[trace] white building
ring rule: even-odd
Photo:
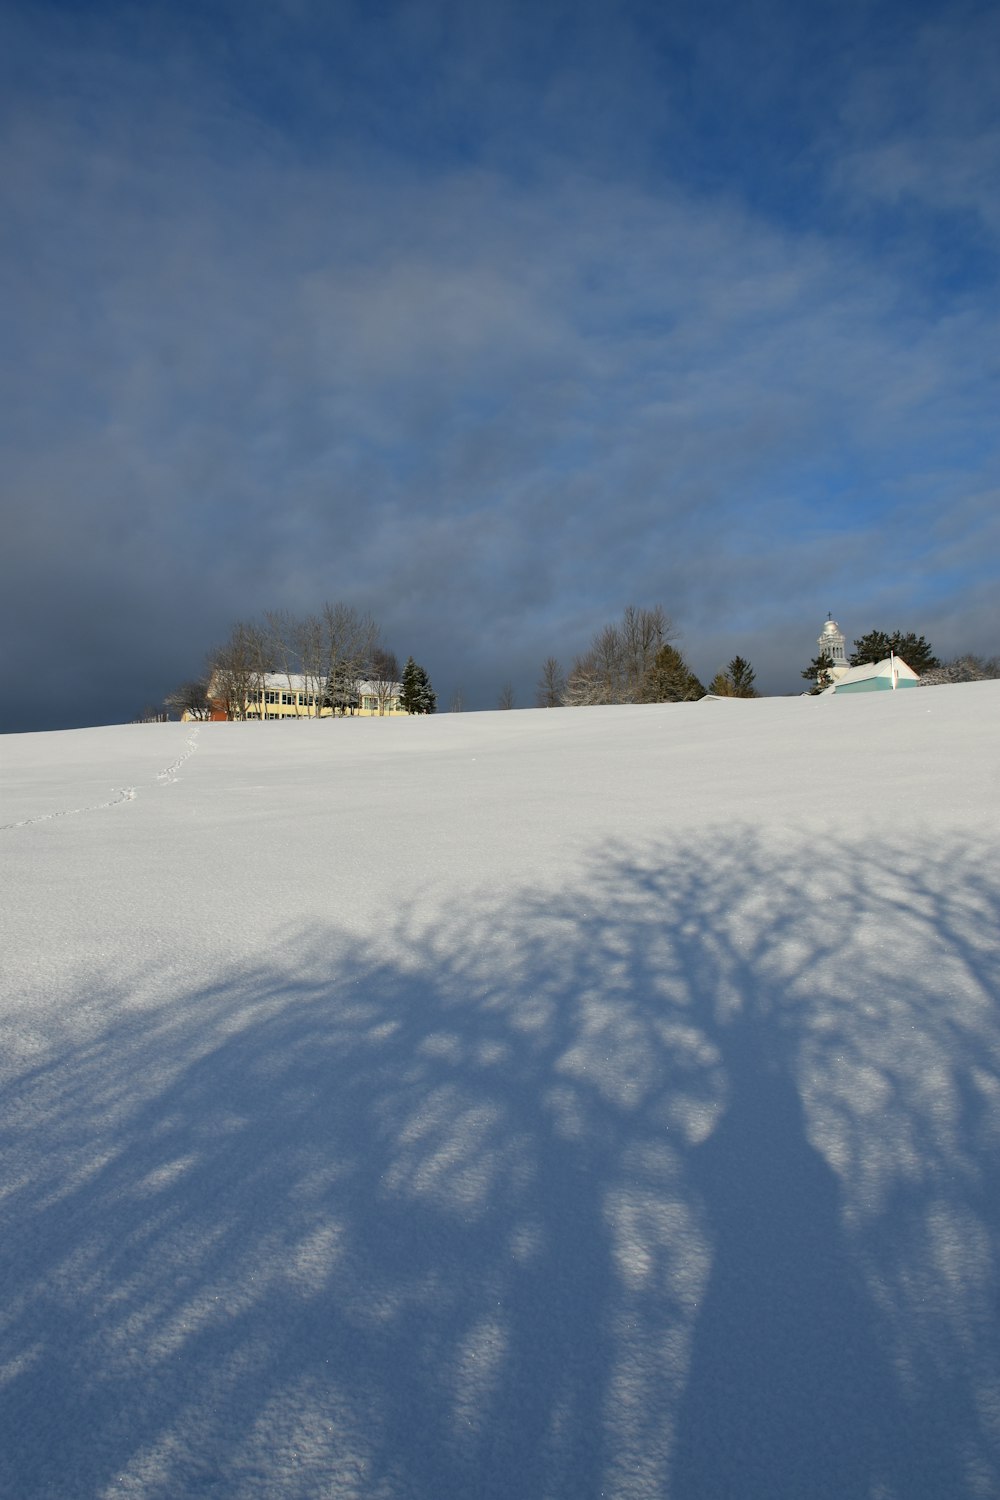
[[[891,655],[877,663],[866,663],[849,669],[844,673],[825,690],[825,694],[838,694],[894,690],[919,686],[919,676],[899,656]]]

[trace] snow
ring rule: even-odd
[[[529,1497],[634,1500],[953,1500],[1000,1495],[1000,1345],[996,1329],[1000,1222],[1000,860],[1000,684],[990,682],[881,695],[317,722],[134,726],[8,737],[1,742],[5,957],[0,1023],[1,1134],[0,1493],[24,1500],[190,1497]]]

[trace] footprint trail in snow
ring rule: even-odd
[[[80,814],[105,810],[136,799],[138,794],[134,786],[113,789],[113,794],[109,800],[83,807],[64,809],[0,825],[0,831],[4,831]],[[194,753],[198,744],[198,730],[196,727],[187,738],[185,750],[173,763],[156,773],[154,780],[159,785],[176,784],[179,778],[176,773]]]

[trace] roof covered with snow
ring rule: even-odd
[[[900,656],[892,656],[875,663],[865,663],[852,667],[841,673],[831,687],[826,689],[824,693],[834,693],[843,686],[880,678],[891,678],[894,674],[897,680],[904,679],[915,682],[919,681],[919,675],[909,667]]]

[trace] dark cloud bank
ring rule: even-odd
[[[504,680],[529,704],[543,657],[571,658],[624,603],[661,601],[679,623],[693,667],[706,678],[736,651],[752,658],[765,691],[794,692],[828,608],[851,636],[876,626],[924,631],[943,654],[998,649],[997,285],[996,14],[871,6],[819,13],[808,35],[794,7],[773,4],[754,21],[723,6],[656,19],[643,5],[474,12],[438,4],[391,6],[377,20],[348,6],[287,6],[122,9],[13,6],[4,24],[1,274],[10,290],[2,337],[4,730],[122,720],[192,673],[235,618],[278,606],[304,612],[337,597],[373,609],[394,649],[425,661],[445,705],[460,686],[467,707],[493,707]]]

